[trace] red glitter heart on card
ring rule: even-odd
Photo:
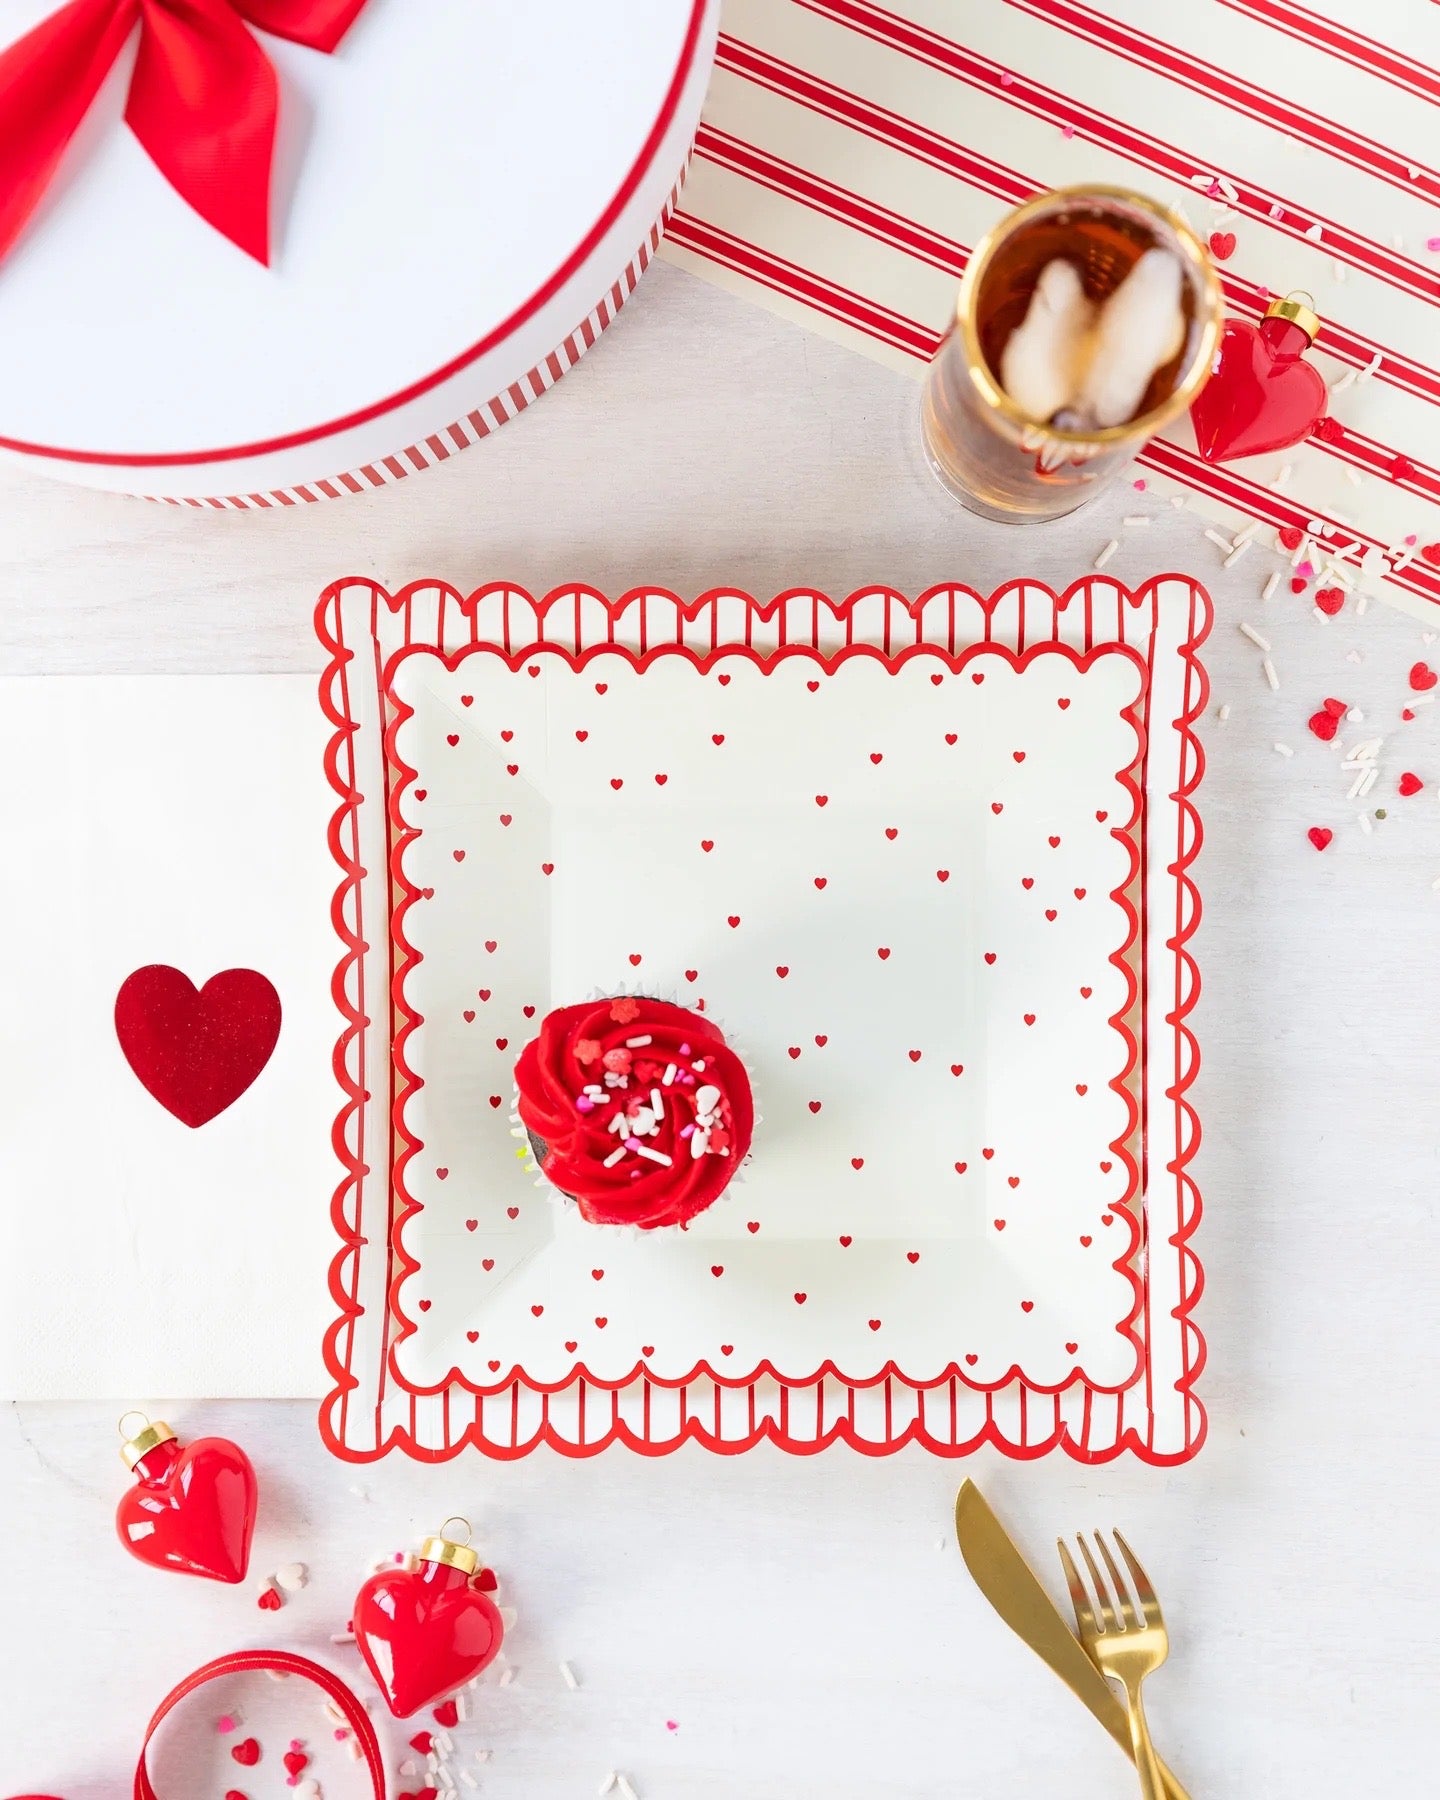
[[[179,969],[155,963],[134,971],[121,985],[114,1005],[114,1025],[122,1052],[140,1083],[167,1111],[193,1129],[202,1126],[232,1105],[253,1083],[271,1058],[281,1027],[281,1003],[272,982],[252,969],[231,969],[213,976],[199,989]]]

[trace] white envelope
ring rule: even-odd
[[[322,763],[327,733],[310,676],[36,679],[0,681],[0,746],[7,777],[0,793],[0,824],[9,852],[0,923],[0,1397],[108,1397],[125,1406],[185,1396],[301,1396],[320,1392],[330,1198],[335,1185],[331,896],[337,883],[325,840],[333,803]],[[207,1124],[191,1130],[142,1088],[120,1049],[113,1018],[117,989],[134,970],[157,962],[179,968],[198,985],[226,968],[256,969],[278,990],[283,1017],[274,1053],[247,1091]]]

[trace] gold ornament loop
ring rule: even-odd
[[[149,1428],[151,1421],[148,1414],[140,1409],[131,1409],[121,1415],[117,1423],[117,1429],[122,1439],[133,1439]],[[127,1423],[132,1420],[140,1420],[139,1428],[131,1428]]]
[[[455,1569],[467,1577],[473,1576],[480,1567],[481,1561],[479,1554],[468,1542],[472,1531],[471,1522],[462,1516],[456,1515],[447,1519],[438,1534],[425,1538],[418,1555],[423,1562],[432,1563]],[[449,1527],[457,1524],[465,1527],[465,1542],[457,1541],[447,1535]]]

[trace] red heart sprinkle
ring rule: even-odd
[[[890,949],[887,947],[880,947],[876,949],[878,958],[883,961],[888,959],[890,955]]]
[[[467,1330],[466,1335],[468,1341],[472,1344],[478,1343],[479,1333],[477,1330]]]
[[[907,1260],[913,1265],[919,1262],[920,1257],[920,1253],[913,1251],[907,1252]]]
[[[1333,697],[1327,697],[1323,703],[1325,710],[1337,718],[1342,717],[1347,709],[1348,705],[1346,701]]]
[[[436,1722],[446,1729],[453,1729],[458,1723],[459,1716],[457,1703],[453,1700],[449,1700],[436,1707],[432,1715]]]
[[[950,1069],[952,1076],[957,1077],[961,1076],[964,1071],[964,1064],[952,1063]]]
[[[822,1107],[822,1102],[818,1100],[811,1100],[808,1104],[810,1111],[814,1114],[818,1114]]]
[[[1320,827],[1311,827],[1307,834],[1309,841],[1313,844],[1317,851],[1324,851],[1329,845],[1333,838],[1333,832],[1330,828]]]
[[[787,1053],[791,1059],[797,1059],[802,1053],[801,1047],[797,1046],[791,1046],[787,1048]]]
[[[1233,232],[1211,232],[1209,243],[1212,254],[1219,261],[1226,261],[1234,254],[1237,240]]]
[[[737,928],[741,921],[740,915],[727,915],[727,921],[731,929]]]
[[[803,1292],[796,1292],[793,1297],[796,1304],[801,1305],[805,1304],[808,1297],[807,1293]]]
[[[991,808],[992,814],[998,816],[1003,813],[1003,803],[999,802],[991,802]]]
[[[724,1265],[711,1265],[711,1272],[713,1277],[718,1278],[724,1275]]]
[[[1326,709],[1313,714],[1307,723],[1311,732],[1323,741],[1332,741],[1337,734],[1339,727],[1338,719]]]
[[[965,1353],[965,1360],[968,1366],[974,1366],[978,1361],[978,1356],[974,1353]]]
[[[789,965],[776,965],[775,972],[778,978],[783,979],[787,978],[790,971]]]
[[[814,1040],[817,1047],[824,1047],[828,1042],[828,1034],[817,1034]]]
[[[1402,797],[1409,797],[1422,790],[1424,783],[1420,778],[1413,773],[1406,771],[1399,777],[1398,790]]]
[[[1306,579],[1299,576],[1295,576],[1290,578],[1289,586],[1292,593],[1297,595],[1303,593],[1307,585]]]
[[[1409,673],[1409,684],[1413,691],[1427,691],[1435,687],[1440,678],[1425,662],[1421,661],[1413,665]]]
[[[453,747],[459,744],[459,733],[447,734],[447,744]]]
[[[248,1738],[231,1747],[231,1754],[234,1761],[241,1766],[253,1766],[259,1762],[261,1755],[261,1745],[253,1738]]]
[[[1002,1218],[997,1218],[992,1221],[994,1228],[998,1231],[1003,1231],[1006,1227],[1007,1221]]]
[[[282,1605],[282,1600],[279,1592],[274,1588],[267,1588],[259,1595],[257,1603],[261,1610],[272,1611],[279,1611]]]
[[[950,871],[944,869],[936,871],[936,879],[942,883],[949,881],[950,876]]]
[[[638,967],[643,959],[641,953],[630,953],[628,959],[632,966]]]
[[[881,1328],[882,1320],[873,1318],[868,1321],[869,1327],[873,1332],[877,1331]]]
[[[873,765],[878,765],[883,759],[883,753],[870,753],[870,759]]]
[[[698,980],[698,970],[688,969],[685,972],[687,981],[692,983]]]
[[[758,1233],[761,1227],[759,1221],[747,1221],[747,1231],[752,1235]]]
[[[308,1765],[310,1760],[307,1754],[300,1751],[291,1750],[286,1752],[282,1759],[288,1774],[292,1776],[299,1776]]]
[[[1435,566],[1440,566],[1440,540],[1422,547],[1420,553],[1423,559]]]
[[[828,795],[815,795],[815,804],[819,807],[823,807],[828,804]]]
[[[996,953],[992,952],[988,952],[984,954],[984,961],[989,965],[993,965],[996,960]]]
[[[954,1163],[955,1172],[962,1175],[968,1170],[968,1163],[962,1161]]]
[[[507,1209],[507,1216],[512,1220],[518,1218],[519,1210],[519,1206],[509,1206]]]
[[[917,1063],[921,1060],[922,1052],[918,1049],[911,1049],[908,1053],[909,1060],[913,1063]]]
[[[428,1731],[421,1731],[409,1741],[409,1746],[422,1756],[429,1756],[433,1747],[433,1737]]]
[[[885,829],[885,834],[888,840],[893,841],[898,837],[898,828],[891,827]]]
[[[1316,590],[1314,597],[1315,605],[1325,614],[1332,617],[1339,613],[1343,607],[1345,595],[1343,590],[1337,587]]]
[[[1287,526],[1279,530],[1278,535],[1280,544],[1287,550],[1295,550],[1301,542],[1304,534],[1299,527]]]
[[[1031,1300],[1022,1300],[1021,1305],[1021,1310],[1027,1313],[1033,1310],[1034,1302]]]
[[[823,876],[814,878],[814,884],[817,890],[823,890],[827,884],[828,878]]]

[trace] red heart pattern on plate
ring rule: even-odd
[[[631,808],[665,808],[665,817],[681,822],[675,857],[693,870],[694,893],[707,905],[703,927],[680,940],[695,959],[689,965],[648,928],[643,908],[634,913],[635,929],[613,947],[610,968],[597,967],[592,979],[641,992],[687,984],[688,1004],[714,1013],[724,1024],[756,1014],[753,1002],[735,1010],[736,968],[764,974],[775,996],[776,1018],[788,1021],[775,1050],[783,1070],[799,1074],[799,1060],[807,1063],[806,1087],[785,1089],[779,1076],[768,1077],[763,1099],[769,1117],[782,1125],[788,1106],[797,1109],[814,1134],[811,1156],[829,1157],[834,1149],[847,1181],[863,1194],[870,1183],[884,1180],[887,1159],[878,1144],[872,1156],[867,1131],[850,1138],[853,1105],[833,1128],[830,1121],[835,1102],[854,1075],[856,1048],[849,1023],[837,1022],[834,1005],[817,1008],[816,959],[803,904],[815,907],[815,931],[845,932],[864,914],[864,896],[856,890],[856,867],[846,849],[852,826],[852,791],[832,769],[829,779],[808,779],[797,797],[808,837],[794,846],[803,898],[789,931],[777,930],[761,887],[736,879],[746,856],[745,835],[727,816],[700,806],[693,797],[694,765],[683,743],[666,738],[663,763],[643,749],[644,734],[633,731],[633,686],[623,674],[609,684],[620,702],[611,725],[590,700],[577,731],[558,709],[563,745],[551,744],[551,754],[565,754],[575,782],[592,781],[596,794],[585,803],[599,811],[614,805],[616,819],[636,817]],[[584,856],[564,855],[560,869],[544,851],[531,798],[515,783],[509,827],[497,826],[495,813],[485,811],[473,836],[467,825],[461,842],[435,843],[449,869],[426,869],[416,887],[434,887],[436,912],[453,894],[469,894],[470,933],[488,928],[492,934],[477,945],[489,984],[479,1000],[493,1034],[467,1036],[466,1056],[479,1059],[482,1109],[487,1085],[496,1146],[501,1145],[510,1131],[510,1063],[534,1030],[522,1023],[520,1001],[534,1014],[533,996],[543,991],[546,973],[539,965],[528,967],[524,907],[548,908],[552,901],[538,892],[546,867],[555,870],[553,888],[564,879],[573,898],[588,880]],[[1053,745],[1063,733],[1087,730],[1089,689],[1067,664],[1065,692],[1044,694],[1047,728],[1004,733],[993,779],[982,779],[977,809],[1013,872],[1015,902],[1022,915],[1058,937],[1073,929],[1069,919],[1090,888],[1096,890],[1082,911],[1103,907],[1116,882],[1109,869],[1124,870],[1124,837],[1098,828],[1108,816],[1127,817],[1130,808],[1087,804],[1076,820],[1064,812],[1037,810],[1035,800],[1053,774]],[[443,1283],[427,1279],[427,1310],[413,1297],[403,1307],[418,1345],[454,1342],[464,1370],[483,1387],[493,1388],[519,1364],[529,1367],[523,1338],[496,1338],[488,1328],[492,1308],[511,1294],[510,1276],[548,1236],[557,1201],[542,1193],[531,1206],[495,1204],[505,1195],[476,1186],[473,1150],[459,1154],[441,1142],[409,1165],[413,1182],[428,1177],[422,1198],[439,1226],[448,1215],[457,1247],[478,1282],[482,1248],[488,1263],[484,1288],[470,1287],[466,1316],[457,1318],[455,1303],[442,1295]],[[528,1326],[533,1319],[537,1340],[579,1363],[605,1356],[602,1368],[632,1368],[638,1348],[662,1379],[682,1353],[638,1307],[635,1311],[624,1273],[602,1269],[608,1314],[594,1315],[558,1290],[532,1288],[515,1294]],[[973,906],[975,874],[951,838],[938,858],[929,831],[882,800],[871,800],[869,854],[885,859],[895,872],[882,878],[901,896],[914,892],[914,875],[920,874],[936,905]],[[987,949],[972,942],[969,955],[987,958],[980,973],[986,994],[1009,995],[1007,1018],[1046,1053],[1057,1032],[1106,1032],[1114,1006],[1096,1005],[1097,1025],[1077,1028],[1073,985],[1067,1007],[1037,986],[1025,988],[1028,959],[1010,924],[1001,919]],[[700,1266],[721,1310],[710,1322],[702,1352],[717,1357],[754,1354],[739,1338],[748,1327],[729,1295],[745,1295],[753,1285],[747,1256],[775,1257],[764,1245],[782,1240],[773,1215],[756,1213],[735,1243],[711,1242]],[[962,1097],[974,1083],[960,1080],[972,1055],[985,1055],[964,1019],[933,1036],[900,1037],[887,1053],[901,1066],[893,1104],[926,1106],[936,1078],[944,1081],[946,1095]],[[857,959],[865,959],[869,973],[856,972],[855,981],[874,982],[883,1007],[907,985],[926,982],[926,966],[914,953],[913,931],[903,913],[895,917],[875,908],[872,931],[860,938]],[[743,762],[752,681],[738,668],[730,691],[738,697],[715,730],[698,704],[690,717],[712,768]],[[845,1281],[854,1291],[853,1326],[868,1337],[882,1328],[888,1341],[905,1332],[904,1307],[896,1309],[881,1294],[864,1292],[866,1263],[852,1252]],[[878,737],[853,745],[854,758],[877,793],[892,780],[899,796],[914,773],[892,742]],[[428,810],[405,822],[418,827],[422,817],[455,819],[457,785],[465,780],[463,758],[453,759],[459,774],[447,774],[442,757],[433,757],[424,769]],[[822,1314],[837,1303],[821,1265],[797,1267],[785,1293],[793,1316]],[[969,1113],[956,1113],[955,1143],[942,1146],[945,1164],[962,1173],[975,1163],[976,1172],[953,1190],[956,1197],[975,1191],[984,1207],[984,1181],[973,1130],[959,1125]],[[512,712],[517,750],[528,781],[545,787],[535,772],[545,765],[534,745],[542,739],[530,712]],[[1013,1142],[997,1138],[1003,1157],[994,1178],[1012,1183],[1006,1194],[1013,1208],[1031,1188]],[[940,1259],[918,1240],[907,1264],[908,1279],[924,1294],[926,1280],[941,1278]],[[466,669],[466,692],[474,689],[476,717],[495,717],[497,687],[482,687],[490,678],[477,662]],[[514,913],[498,909],[485,895],[493,882],[497,861],[521,882]],[[978,700],[956,705],[955,686],[936,688],[922,668],[916,678],[948,701],[947,729]],[[1118,939],[1106,937],[1103,953],[1075,973],[1113,981],[1109,960]],[[960,731],[936,729],[924,734],[935,757],[961,743]],[[477,969],[471,966],[452,1008],[473,1013]],[[1073,1067],[1062,1071],[1070,1107],[1075,1108],[1092,1083],[1075,1081]],[[558,707],[547,664],[545,684],[535,679],[536,706]],[[839,1260],[850,1243],[866,1241],[849,1229],[837,1239],[831,1226],[830,1253]],[[1017,1218],[1006,1235],[1011,1241],[1035,1228],[1030,1217]],[[1104,1090],[1116,1070],[1096,1070],[1095,1088]],[[1078,1258],[1078,1227],[1065,1238]],[[493,1167],[503,1170],[508,1145],[496,1155]],[[417,1011],[438,1019],[441,1009],[421,1006]],[[1106,1197],[1116,1201],[1123,1190],[1111,1183]],[[582,1272],[588,1289],[596,1277],[588,1266]],[[1059,1339],[1063,1326],[1058,1319],[1048,1327]],[[1079,927],[1087,941],[1099,928]],[[823,718],[825,702],[815,701],[816,716]],[[964,753],[952,765],[965,771]],[[437,1176],[439,1166],[450,1170],[448,1179]],[[844,691],[844,674],[833,686]],[[1003,693],[992,704],[1005,705]]]

